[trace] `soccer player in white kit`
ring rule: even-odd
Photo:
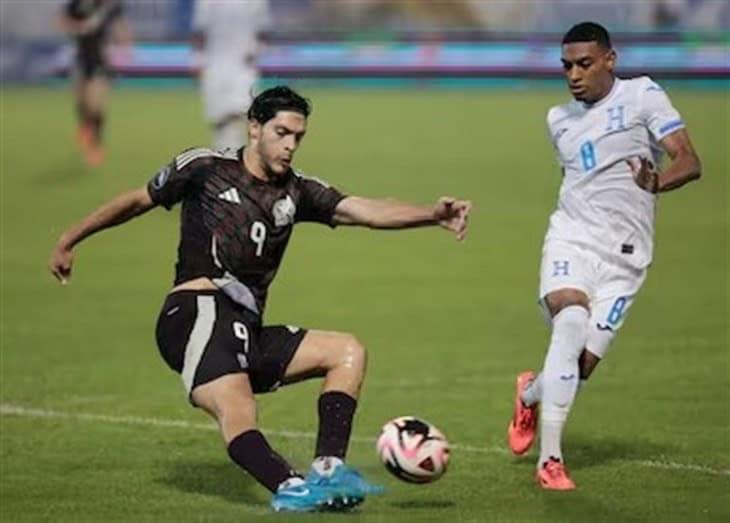
[[[193,46],[200,52],[197,57],[205,114],[213,133],[213,148],[218,150],[237,149],[245,144],[247,126],[246,112],[251,102],[258,77],[256,62],[260,44],[259,35],[270,22],[270,12],[267,0],[196,0],[193,16]]]
[[[563,175],[557,208],[553,212],[543,246],[539,297],[552,322],[552,335],[541,373],[526,371],[518,376],[513,417],[508,428],[508,441],[513,453],[520,455],[528,452],[537,430],[538,404],[542,405],[540,416],[540,452],[535,479],[543,489],[570,490],[576,488],[564,465],[561,444],[562,431],[578,389],[606,353],[645,278],[652,259],[655,205],[658,193],[670,191],[700,177],[701,163],[693,148],[684,123],[663,89],[647,76],[621,80],[613,74],[617,58],[605,27],[587,21],[571,28],[563,37],[561,61],[573,101],[550,109],[546,120]],[[665,170],[657,170],[664,152],[670,157]]]

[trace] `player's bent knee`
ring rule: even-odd
[[[580,306],[590,311],[590,301],[588,297],[583,291],[576,289],[561,289],[547,294],[544,299],[550,313],[553,318],[564,309],[570,306]]]
[[[240,373],[238,374],[228,374],[194,388],[190,394],[194,404],[211,413],[214,417],[219,418],[224,415],[231,415],[236,412],[256,419],[256,402],[246,374]]]
[[[365,346],[360,342],[358,338],[353,335],[348,333],[343,335],[343,341],[337,364],[343,367],[350,368],[357,371],[364,372],[367,362],[367,352]]]
[[[595,354],[592,350],[586,349],[583,350],[579,359],[579,372],[581,380],[587,380],[591,375],[595,368],[600,362],[601,358]]]

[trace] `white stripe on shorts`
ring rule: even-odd
[[[184,363],[181,376],[187,392],[190,394],[193,384],[196,371],[202,357],[205,348],[212,334],[216,316],[215,298],[212,296],[197,296],[197,316],[192,331],[185,349]]]

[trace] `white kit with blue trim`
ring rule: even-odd
[[[627,160],[639,157],[649,158],[658,166],[662,153],[659,142],[673,132],[684,127],[684,123],[663,89],[647,76],[627,80],[616,79],[610,93],[599,101],[591,105],[576,101],[551,108],[546,117],[551,140],[564,175],[560,191],[558,205],[551,218],[546,240],[558,240],[584,244],[597,252],[612,255],[620,254],[630,244],[632,255],[623,257],[624,262],[636,269],[643,269],[651,263],[652,258],[656,196],[640,189],[635,183]]]

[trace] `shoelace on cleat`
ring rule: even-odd
[[[552,478],[557,478],[565,475],[564,469],[563,465],[559,462],[549,462],[543,467]]]

